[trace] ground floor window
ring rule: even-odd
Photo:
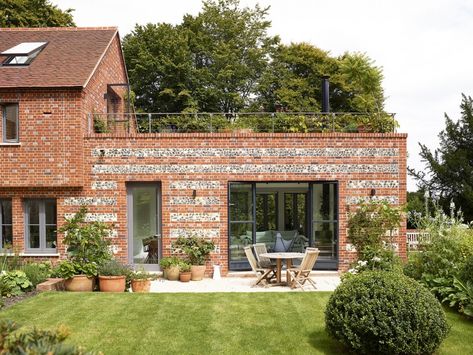
[[[50,199],[30,199],[25,201],[25,248],[27,252],[40,252],[38,253],[56,252],[57,242],[57,211],[56,200]]]
[[[0,236],[1,248],[11,247],[13,239],[12,220],[12,204],[11,200],[7,199],[0,199]]]
[[[273,182],[269,183],[237,182],[231,182],[229,188],[229,267],[234,270],[245,269],[249,267],[243,248],[248,244],[259,243],[265,243],[268,250],[278,252],[303,252],[307,246],[316,246],[320,251],[317,267],[321,269],[336,269],[338,265],[338,191],[336,182]]]

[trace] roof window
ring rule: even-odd
[[[39,54],[42,49],[46,46],[47,42],[23,42],[5,51],[1,52],[1,56],[7,56],[6,60],[1,64],[3,65],[22,66],[29,65],[35,57]]]

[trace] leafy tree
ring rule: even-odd
[[[395,122],[384,113],[384,96],[382,86],[382,71],[366,54],[348,53],[336,57],[308,43],[280,44],[279,36],[269,36],[268,31],[271,24],[267,17],[269,8],[253,7],[240,7],[239,0],[204,0],[202,11],[195,16],[186,15],[179,25],[163,24],[136,26],[134,31],[125,37],[123,44],[130,79],[139,109],[148,112],[202,112],[283,111],[321,111],[321,77],[328,74],[331,78],[331,105],[334,112],[371,112],[379,115],[377,130],[391,130]]]
[[[124,52],[127,64],[129,77],[133,90],[136,94],[135,103],[138,107],[148,112],[169,112],[192,111],[197,104],[191,95],[193,84],[193,75],[192,56],[188,43],[188,33],[178,26],[162,23],[156,25],[136,26],[133,32],[125,37],[123,42]]]
[[[186,15],[180,25],[174,26],[162,23],[156,25],[136,26],[134,31],[124,38],[123,47],[130,77],[138,106],[148,112],[214,111],[225,112],[238,111],[247,106],[256,92],[258,82],[268,63],[269,52],[278,39],[267,35],[267,30],[271,23],[265,19],[268,9],[257,6],[253,9],[247,7],[240,9],[238,0],[203,1],[203,10],[196,16]]]
[[[346,53],[339,57],[333,57],[328,53],[308,43],[293,43],[289,45],[280,45],[273,55],[273,59],[265,73],[259,87],[260,93],[258,104],[266,111],[282,110],[291,111],[311,111],[320,112],[322,99],[321,84],[321,77],[326,75],[330,76],[330,103],[332,111],[341,112],[382,112],[384,107],[384,98],[382,86],[382,70],[374,65],[373,61],[365,54],[357,53]]]
[[[0,0],[0,27],[62,27],[75,26],[72,14],[73,9],[62,10],[53,4],[48,0]]]
[[[445,113],[445,129],[441,131],[439,135],[440,141],[440,147],[432,152],[424,145],[420,143],[421,151],[420,155],[427,165],[425,171],[417,171],[409,167],[409,173],[417,179],[418,185],[421,189],[426,189],[439,198],[439,202],[443,207],[445,211],[449,211],[451,200],[462,210],[466,221],[473,221],[473,215],[473,105],[473,101],[470,96],[462,95],[461,110],[461,116],[459,120],[455,122]]]

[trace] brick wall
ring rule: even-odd
[[[243,135],[221,134],[160,134],[150,135],[113,137],[109,135],[87,137],[85,141],[85,165],[86,181],[81,196],[89,198],[91,212],[113,219],[118,256],[126,260],[128,252],[127,240],[126,187],[127,182],[160,182],[162,191],[162,229],[164,254],[169,255],[171,239],[184,232],[199,232],[213,238],[217,242],[218,252],[213,254],[211,263],[219,263],[227,271],[228,261],[228,248],[227,205],[228,181],[252,181],[257,182],[272,181],[337,181],[339,188],[339,251],[340,269],[345,270],[356,255],[346,240],[347,213],[352,210],[360,198],[368,199],[372,188],[376,189],[376,199],[385,199],[398,206],[406,202],[406,134],[249,134]],[[405,256],[405,222],[397,239],[400,255]],[[197,192],[197,200],[192,197],[194,188]],[[77,208],[63,207],[72,213]]]
[[[80,120],[81,104],[81,95],[79,89],[47,90],[0,90],[0,103],[19,103],[19,144],[7,144],[0,145],[0,173],[2,177],[1,188],[13,187],[82,186],[82,163],[83,159],[82,150],[83,133]]]

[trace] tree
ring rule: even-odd
[[[336,57],[308,43],[280,44],[279,37],[267,34],[271,23],[267,18],[269,8],[253,7],[240,7],[239,0],[204,0],[202,11],[195,16],[185,15],[180,25],[163,24],[136,26],[134,31],[124,38],[123,45],[129,76],[139,109],[148,112],[224,112],[261,111],[274,112],[281,108],[287,111],[321,111],[321,77],[328,74],[331,78],[331,111],[346,112],[369,112],[378,114],[377,125],[388,125],[382,129],[389,131],[394,124],[392,118],[385,119],[382,70],[365,54],[349,53]]]
[[[135,102],[139,109],[149,112],[176,112],[196,110],[197,103],[191,94],[193,86],[193,70],[192,56],[188,43],[188,33],[178,26],[162,23],[156,25],[136,26],[133,32],[125,37],[123,43],[124,52],[128,70],[129,77],[133,90],[136,95]]]
[[[293,43],[289,45],[280,45],[273,55],[273,60],[266,70],[259,87],[259,97],[258,104],[266,111],[273,111],[278,108],[289,111],[311,111],[320,112],[322,99],[321,84],[321,78],[327,74],[330,78],[330,105],[332,111],[341,112],[382,112],[384,108],[384,96],[382,86],[382,72],[367,55],[359,53],[346,53],[338,57],[333,57],[328,53],[308,43]]]
[[[138,104],[142,109],[162,112],[199,111],[216,111],[223,112],[238,111],[248,106],[251,99],[256,93],[257,84],[268,63],[269,52],[278,39],[267,34],[270,22],[265,19],[268,9],[257,6],[252,9],[247,7],[240,9],[238,0],[203,1],[203,9],[197,16],[185,15],[181,24],[174,26],[162,23],[157,25],[137,26],[133,32],[125,37],[123,45],[129,73]]]
[[[432,153],[425,145],[420,144],[421,151],[420,155],[426,164],[426,171],[419,171],[409,168],[409,173],[417,179],[419,188],[429,191],[439,198],[439,202],[445,211],[449,211],[451,200],[462,210],[466,221],[473,221],[473,102],[472,98],[463,94],[461,105],[461,117],[456,123],[445,113],[445,129],[441,131],[439,135],[440,141],[440,147]]]
[[[72,14],[73,9],[61,10],[56,5],[51,4],[49,0],[0,0],[0,27],[62,27],[75,26]]]

